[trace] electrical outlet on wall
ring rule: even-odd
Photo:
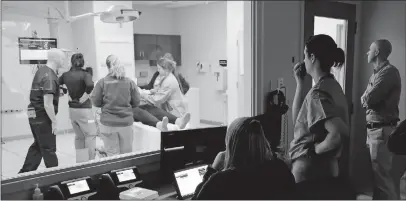
[[[280,88],[284,86],[284,79],[282,78],[278,78],[278,81],[277,88]]]

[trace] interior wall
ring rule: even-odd
[[[96,81],[97,79],[97,68],[95,44],[95,35],[94,22],[97,17],[88,17],[90,18],[85,18],[71,23],[73,43],[73,51],[82,53],[84,57],[85,61],[85,67],[92,67],[94,70],[93,75],[94,73],[93,80]],[[85,13],[89,13],[93,12],[93,3],[90,1],[70,1],[69,4],[70,9],[69,11],[71,16],[75,16],[80,15]]]
[[[175,13],[174,9],[162,7],[133,4],[133,8],[142,12],[140,19],[136,20],[133,25],[134,34],[145,34],[168,35],[179,35],[179,31],[175,25]],[[138,79],[138,84],[143,85],[149,82],[153,75],[157,70],[157,66],[150,66],[148,61],[135,61],[135,74]],[[140,77],[140,72],[148,72],[148,76],[143,78]],[[182,68],[181,66],[177,68]]]
[[[225,120],[224,109],[226,107],[224,97],[221,92],[215,90],[215,84],[216,78],[210,69],[205,73],[198,73],[196,67],[197,62],[202,62],[213,67],[219,66],[219,60],[227,60],[227,51],[226,47],[227,41],[227,2],[219,2],[174,9],[175,15],[175,26],[181,36],[181,45],[182,63],[181,72],[186,78],[192,87],[196,87],[200,89],[200,116],[202,120],[206,120],[217,123],[221,123]]]
[[[242,108],[244,101],[244,80],[240,79],[240,66],[245,64],[240,64],[239,59],[240,59],[239,54],[241,53],[239,49],[239,45],[236,41],[240,39],[239,36],[244,34],[244,2],[240,1],[231,1],[227,3],[227,57],[228,61],[227,66],[227,74],[229,75],[227,81],[228,86],[227,91],[227,106],[228,110],[227,123],[231,124],[232,121],[238,117],[242,116],[240,112],[244,108]],[[240,45],[244,45],[243,41],[237,41],[243,44]]]
[[[302,30],[301,32],[302,14],[302,6],[301,1],[262,1],[257,3],[259,9],[257,15],[259,19],[260,26],[262,23],[262,30],[259,30],[257,41],[259,45],[259,62],[257,79],[260,80],[258,88],[257,102],[258,106],[258,113],[263,113],[263,99],[266,93],[277,88],[277,78],[283,78],[286,89],[287,104],[291,107],[291,105],[296,87],[296,83],[292,75],[292,69],[294,64],[292,64],[292,56],[297,63],[301,57],[303,51],[301,46]],[[288,130],[285,134],[288,138],[285,142],[290,142],[293,137],[293,127],[291,115],[291,110],[289,110],[286,116],[288,124]],[[283,145],[287,148],[288,144]]]
[[[253,1],[244,1],[243,10],[243,20],[244,26],[243,24],[244,56],[244,112],[244,116],[253,116],[253,92],[252,87],[253,89],[253,66],[252,51],[253,46],[252,41],[252,30],[253,26],[252,23],[253,19],[252,15],[252,11]]]
[[[126,77],[135,80],[135,67],[134,50],[133,27],[133,23],[123,23],[121,27],[120,24],[105,23],[98,19],[94,20],[95,42],[96,46],[95,47],[96,52],[97,80],[98,80],[106,76],[108,72],[106,64],[106,57],[112,54],[115,55],[119,58],[121,63],[125,68],[126,73]],[[132,6],[132,1],[93,1],[93,8],[94,12],[103,12],[110,8],[111,6],[116,5],[122,5],[131,8]]]
[[[33,65],[19,64],[19,58],[18,37],[32,37],[32,31],[36,30],[39,37],[45,38],[50,36],[49,27],[46,19],[43,18],[47,16],[49,6],[55,6],[63,11],[63,6],[62,2],[50,1],[40,1],[36,2],[24,1],[10,1],[6,2],[2,2],[2,25],[5,29],[2,30],[2,88],[1,92],[2,126],[2,138],[5,140],[10,139],[14,139],[27,136],[32,137],[25,111],[29,103],[29,95],[33,77],[35,73],[35,69]],[[58,124],[58,130],[62,131],[71,129],[71,125],[68,119],[67,101],[67,97],[61,97],[59,103],[59,111],[57,116]],[[58,48],[72,49],[72,38],[70,24],[61,23],[59,27]],[[56,11],[51,8],[50,15],[55,17]],[[14,113],[9,111],[14,109]],[[4,110],[8,110],[7,114]]]

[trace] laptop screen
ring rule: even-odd
[[[175,178],[180,196],[183,198],[193,196],[197,186],[203,181],[203,177],[207,170],[208,165],[202,165],[195,167],[181,170],[174,173]]]

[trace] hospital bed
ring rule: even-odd
[[[133,131],[134,135],[133,142],[133,152],[143,152],[156,151],[160,149],[161,139],[161,132],[158,128],[146,125],[140,122],[133,122]],[[200,117],[199,88],[190,88],[188,92],[185,95],[185,100],[187,104],[188,109],[191,115],[191,119],[187,125],[186,125],[185,129],[198,128],[200,124]],[[96,121],[99,122],[99,115],[96,114],[100,112],[99,108],[94,108],[95,113]],[[104,145],[98,145],[98,147],[102,147]],[[102,142],[100,139],[97,143]]]

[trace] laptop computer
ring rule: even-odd
[[[174,182],[177,194],[178,199],[184,200],[191,199],[194,195],[197,186],[203,181],[203,177],[207,170],[208,165],[206,164],[194,166],[179,170],[175,171],[174,174]]]

